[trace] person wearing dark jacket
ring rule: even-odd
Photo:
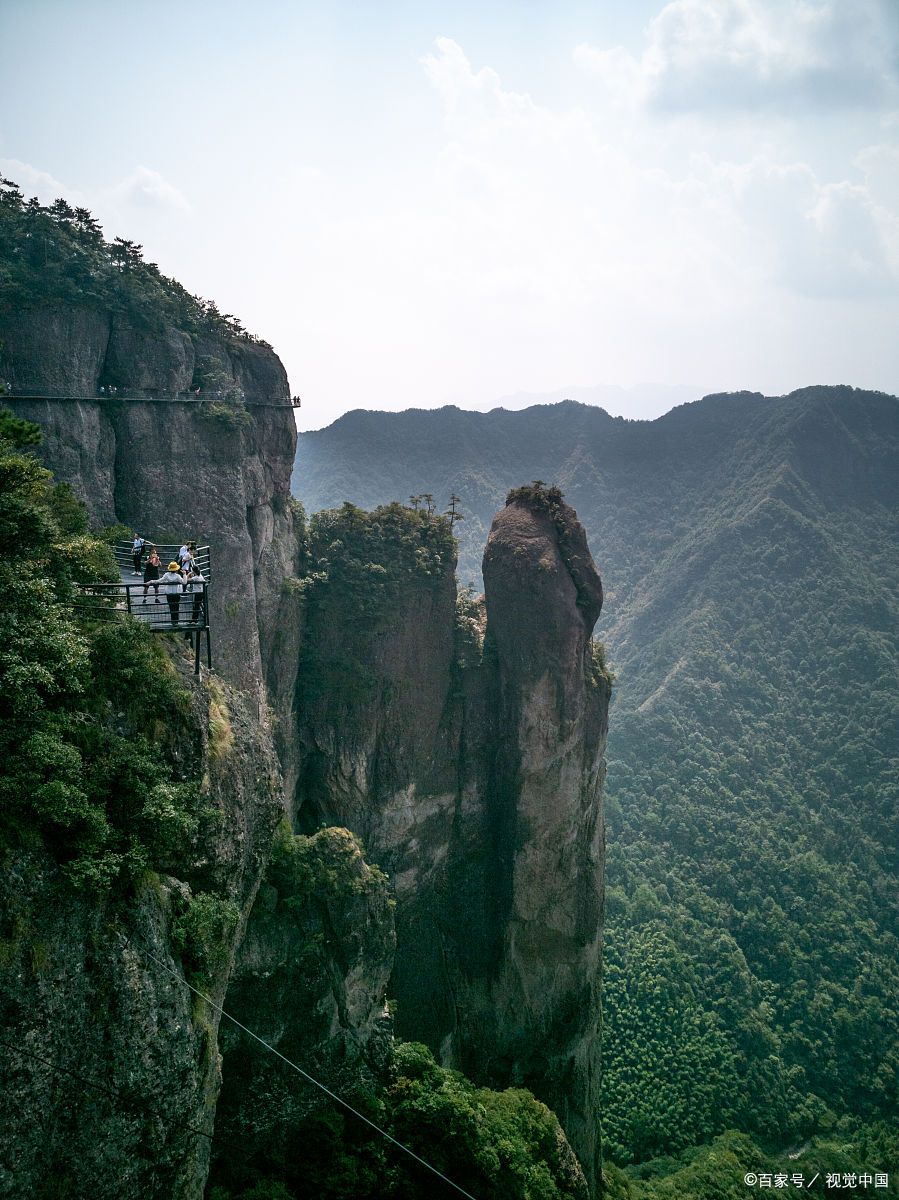
[[[149,587],[153,585],[155,593],[155,602],[159,604],[159,582],[161,560],[155,547],[151,547],[144,565],[143,580],[143,597],[147,597]]]

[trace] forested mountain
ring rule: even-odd
[[[617,679],[610,722],[603,1116],[606,1155],[622,1165],[674,1153],[736,1126],[774,1149],[824,1132],[865,1150],[873,1171],[889,1152],[882,1123],[896,1114],[899,1063],[897,863],[897,708],[899,400],[883,394],[820,386],[775,399],[751,393],[711,396],[651,422],[630,422],[572,402],[511,412],[351,412],[326,430],[301,436],[293,487],[310,511],[349,500],[366,507],[427,492],[442,509],[451,492],[461,497],[459,578],[474,581],[489,519],[510,488],[526,477],[558,484],[584,523],[608,593],[599,628]]]

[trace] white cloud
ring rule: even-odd
[[[126,178],[111,187],[94,191],[91,196],[61,181],[48,172],[17,159],[0,158],[0,173],[9,178],[19,186],[25,196],[36,195],[45,205],[60,196],[72,204],[95,207],[102,213],[114,213],[128,208],[188,211],[191,207],[180,191],[158,172],[138,165]]]
[[[577,110],[557,112],[536,105],[530,97],[504,91],[495,71],[473,70],[459,45],[441,38],[437,53],[426,60],[428,74],[444,101],[449,139],[442,162],[442,189],[454,218],[441,229],[445,277],[458,279],[465,272],[472,297],[492,298],[550,324],[557,307],[632,309],[632,317],[665,314],[677,323],[712,306],[734,307],[745,299],[746,288],[785,288],[809,297],[877,297],[896,289],[899,272],[896,237],[898,191],[876,197],[869,184],[848,178],[820,179],[809,165],[767,150],[742,163],[716,159],[708,153],[685,153],[667,168],[643,165],[628,139],[612,142],[614,124]],[[892,147],[879,146],[863,152],[858,163],[877,178],[895,169]]]
[[[605,48],[580,45],[574,52],[575,62],[596,74],[621,101],[647,105],[658,111],[751,110],[774,107],[781,113],[887,106],[899,96],[899,9],[894,0],[671,0],[648,25],[643,53],[636,57],[620,47]]]
[[[608,109],[555,108],[506,87],[496,71],[472,64],[458,43],[442,37],[422,65],[441,103],[443,132],[395,188],[359,195],[326,180],[284,196],[284,211],[315,235],[304,239],[294,277],[317,281],[296,327],[312,353],[301,361],[303,385],[313,396],[335,388],[361,406],[391,407],[442,402],[483,403],[520,388],[550,391],[563,379],[578,383],[694,380],[707,390],[746,386],[778,391],[829,377],[882,387],[899,373],[886,325],[898,317],[893,200],[876,192],[864,172],[886,171],[890,159],[883,147],[831,174],[772,141],[744,160],[693,148],[688,131],[635,114],[630,122],[611,120]],[[345,353],[346,331],[352,331],[353,354]],[[854,364],[871,363],[868,376]]]
[[[867,188],[871,196],[887,206],[895,205],[899,196],[899,145],[885,144],[878,144],[863,148],[856,156],[854,161],[864,174]]]
[[[171,177],[122,161],[108,164],[116,185],[82,196],[37,168],[7,161],[0,169],[48,201],[60,194],[95,211],[108,232],[142,242],[164,271],[236,312],[284,353],[295,387],[312,401],[302,415],[321,424],[324,401],[336,407],[489,402],[504,394],[605,381],[692,380],[707,390],[745,387],[776,391],[827,378],[892,389],[899,384],[895,329],[899,316],[899,144],[899,96],[879,108],[836,110],[834,97],[787,123],[774,105],[760,121],[755,104],[764,79],[785,98],[808,88],[812,63],[835,80],[831,42],[837,35],[833,3],[704,0],[658,1],[659,14],[639,52],[581,47],[576,58],[603,73],[578,77],[582,106],[545,103],[540,92],[508,88],[498,71],[470,60],[457,42],[441,37],[424,60],[410,103],[421,104],[420,136],[409,145],[384,136],[375,166],[339,142],[314,147],[319,168],[305,162],[305,149],[285,135],[252,147],[250,177],[267,183],[222,191],[212,171],[192,176],[190,162]],[[745,115],[731,109],[718,121],[708,81],[733,58]],[[889,89],[886,32],[871,58],[875,96]],[[677,120],[659,120],[659,108],[674,96],[691,98],[697,109]],[[845,70],[856,73],[860,50],[848,39]],[[427,87],[439,103],[438,119],[420,94]],[[159,162],[152,150],[136,150],[143,162]],[[883,5],[869,1],[884,31]],[[859,30],[873,30],[873,18],[859,17]],[[857,16],[857,0],[840,0]]]
[[[102,193],[103,201],[119,206],[134,206],[143,208],[187,210],[191,207],[181,192],[158,172],[139,165],[135,170],[119,183]]]
[[[729,231],[731,242],[741,241],[747,260],[754,257],[760,279],[814,299],[875,300],[899,294],[899,214],[878,203],[867,186],[843,180],[822,182],[807,164],[778,162],[760,155],[746,164],[704,162],[708,185],[730,200],[737,229]]]
[[[29,198],[34,195],[45,205],[60,197],[64,198],[74,205],[83,205],[83,198],[80,193],[68,187],[49,173],[20,160],[12,158],[0,158],[0,174],[17,184],[25,197]]]

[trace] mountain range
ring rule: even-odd
[[[538,479],[561,488],[583,522],[607,592],[598,631],[617,679],[610,718],[603,1117],[605,1154],[621,1164],[678,1152],[733,1125],[777,1146],[846,1122],[876,1123],[895,1111],[899,1065],[897,859],[897,705],[899,400],[849,387],[811,387],[780,398],[751,393],[711,395],[651,421],[627,421],[575,401],[481,414],[450,408],[399,413],[350,412],[325,430],[300,435],[293,488],[310,512],[349,500],[365,508],[430,493],[442,509],[451,493],[459,496],[459,579],[480,589],[479,557],[492,514],[520,479]]]

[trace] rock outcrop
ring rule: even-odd
[[[85,503],[94,526],[126,524],[163,543],[189,536],[211,544],[211,622],[216,674],[184,680],[195,696],[193,721],[166,753],[177,756],[185,779],[202,779],[205,820],[191,859],[95,903],[72,891],[49,856],[27,846],[10,852],[0,867],[0,1010],[7,1039],[3,1053],[4,1157],[0,1165],[0,1196],[73,1194],[111,1200],[125,1194],[200,1200],[205,1185],[220,1077],[217,1013],[184,986],[196,966],[179,933],[194,895],[213,896],[210,911],[227,913],[202,989],[220,1004],[284,807],[283,776],[293,786],[294,758],[285,740],[279,765],[271,712],[291,708],[301,625],[296,604],[283,585],[296,571],[295,511],[288,489],[296,436],[284,367],[268,347],[239,339],[191,337],[174,328],[140,332],[107,313],[63,307],[2,315],[3,377],[21,389],[64,398],[2,397],[6,407],[41,426],[40,458]],[[190,401],[155,402],[148,397],[188,387],[201,355],[249,401],[237,421]],[[148,395],[115,401],[97,396],[103,379]],[[180,642],[171,642],[172,658],[180,665]]]
[[[359,844],[346,829],[324,828],[312,837],[294,837],[283,829],[246,932],[228,994],[228,1012],[336,1094],[346,1098],[384,1081],[391,1059],[392,1024],[384,1002],[395,949],[393,902],[385,875],[365,862]],[[241,1163],[278,1154],[285,1138],[295,1137],[295,1126],[320,1109],[334,1107],[325,1094],[278,1059],[260,1052],[258,1045],[232,1026],[223,1028],[224,1080],[217,1117],[214,1155],[221,1165],[233,1167],[235,1157]]]
[[[309,605],[297,708],[301,761],[295,820],[311,829],[321,820],[339,822],[363,836],[369,856],[389,873],[397,896],[397,956],[390,989],[396,1000],[399,1035],[428,1043],[449,1064],[494,1087],[524,1085],[556,1110],[591,1182],[598,1177],[599,985],[603,850],[601,794],[610,681],[593,661],[591,634],[602,604],[602,587],[577,518],[555,490],[522,489],[494,520],[485,556],[486,628],[482,656],[477,651],[478,615],[457,619],[451,561],[405,584],[381,618],[350,626],[344,584]],[[336,553],[357,553],[338,540]]]
[[[183,392],[192,386],[198,373],[215,372],[221,386],[235,385],[251,401],[287,399],[289,394],[287,375],[280,361],[267,345],[245,339],[207,333],[193,335],[168,324],[139,325],[121,314],[90,307],[62,304],[3,312],[0,316],[0,376],[17,394],[94,398],[100,386],[128,389],[129,396],[143,392],[150,396]]]
[[[267,668],[279,676],[280,695],[269,694],[271,708],[289,702],[293,676],[284,677],[283,662],[297,660],[297,609],[282,592],[283,581],[295,572],[295,540],[289,485],[297,437],[286,374],[277,356],[267,346],[240,339],[205,335],[193,338],[172,326],[159,331],[138,330],[115,315],[87,309],[61,308],[6,313],[2,318],[3,371],[16,390],[63,397],[47,399],[6,396],[2,402],[19,416],[39,423],[44,438],[38,452],[46,465],[85,501],[95,526],[123,524],[160,543],[189,537],[211,546],[215,586],[209,590],[217,669],[243,689],[258,689]],[[157,402],[149,398],[188,388],[199,360],[213,364],[222,380],[241,390],[249,404],[239,423],[190,400]],[[97,396],[102,380],[114,377],[132,396],[145,391],[147,399],[110,400]]]
[[[465,982],[479,1018],[460,1030],[461,1064],[525,1085],[555,1110],[590,1179],[598,1178],[599,1046],[599,984],[603,885],[603,835],[601,799],[609,692],[608,680],[593,667],[590,638],[602,605],[602,586],[574,511],[550,494],[513,500],[494,520],[484,558],[487,617],[485,663],[489,726],[484,796],[489,809],[494,845],[492,914],[498,925],[491,939],[499,950],[499,960],[490,976]]]

